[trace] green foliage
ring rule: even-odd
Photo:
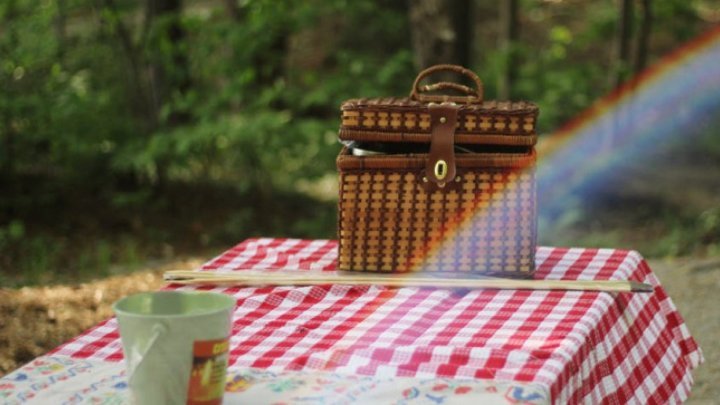
[[[137,1],[45,0],[11,0],[0,3],[0,236],[0,273],[24,272],[12,282],[40,282],[52,268],[74,276],[109,273],[116,261],[135,263],[164,253],[167,244],[190,246],[226,245],[250,235],[333,237],[335,225],[333,204],[320,203],[299,192],[299,182],[320,179],[334,171],[334,161],[339,148],[336,137],[340,103],[349,98],[406,95],[415,75],[407,3],[388,0],[341,0],[293,2],[266,0],[184,2],[183,12],[148,14],[149,3]],[[521,12],[521,40],[509,49],[493,50],[486,38],[475,38],[487,48],[474,58],[490,98],[494,97],[496,80],[507,67],[508,51],[518,56],[518,71],[512,98],[537,101],[541,109],[540,131],[550,132],[609,91],[607,76],[617,18],[616,2],[606,1],[588,3],[523,1]],[[697,17],[702,1],[655,1],[655,48],[664,51],[697,34],[702,27]],[[699,225],[707,235],[716,235],[716,212],[703,215]],[[579,213],[569,210],[563,220],[577,223]],[[717,150],[717,142],[709,140],[707,150]]]

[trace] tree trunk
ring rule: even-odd
[[[621,0],[620,18],[618,26],[616,42],[616,48],[617,54],[614,69],[611,70],[613,76],[611,81],[613,88],[620,86],[626,78],[630,67],[630,63],[631,43],[633,27],[633,0]]]
[[[2,148],[0,148],[0,170],[2,170],[2,177],[9,179],[10,183],[9,191],[12,196],[16,188],[15,174],[16,168],[15,158],[16,130],[14,125],[12,125],[12,110],[8,111],[9,105],[4,108],[0,109],[0,118],[2,121],[0,129],[2,137]],[[17,47],[19,40],[16,28],[9,23],[17,16],[16,1],[12,0],[6,5],[5,20],[3,25],[10,28],[5,29],[3,34],[7,36],[6,49],[0,48],[0,54],[9,55]],[[2,83],[3,87],[8,86],[2,90],[10,95],[17,92],[13,85],[12,80],[8,83]],[[12,204],[8,208],[12,211]],[[13,212],[8,212],[9,216]]]
[[[474,25],[472,1],[468,0],[453,1],[452,18],[456,33],[455,50],[455,57],[456,63],[467,68],[471,68],[474,61],[472,59],[472,39],[474,36]]]
[[[234,21],[239,22],[243,19],[243,15],[238,4],[237,0],[224,0],[225,8],[228,14]]]
[[[499,38],[499,48],[504,56],[503,61],[503,68],[498,78],[498,99],[511,99],[513,82],[517,76],[517,61],[515,48],[518,38],[519,31],[518,0],[503,0],[500,5],[500,13],[501,30]]]
[[[54,20],[55,35],[56,35],[58,45],[57,48],[57,53],[58,59],[62,60],[64,56],[67,45],[66,24],[66,0],[57,0],[57,14]]]
[[[186,94],[191,85],[191,80],[189,62],[182,45],[186,35],[181,23],[182,7],[182,0],[148,0],[146,12],[150,23],[157,25],[156,35],[160,36],[150,43],[156,49],[150,49],[151,56],[150,71],[150,82],[152,93],[152,99],[158,119],[161,109],[171,101],[174,94]],[[189,118],[189,112],[172,109],[167,119],[167,124],[171,127],[187,122]],[[164,58],[157,48],[158,43],[166,38],[172,45],[171,54],[169,60]]]
[[[257,83],[262,86],[271,86],[277,79],[285,76],[285,59],[288,53],[289,43],[290,31],[286,29],[281,29],[274,33],[275,35],[269,47],[268,52],[264,53],[258,53],[253,60],[253,64],[257,70]],[[280,108],[286,108],[285,106],[273,105],[273,107]]]
[[[147,0],[146,19],[152,33],[147,44],[146,51],[149,55],[149,81],[155,116],[156,128],[172,128],[180,126],[190,121],[190,111],[172,105],[175,97],[187,94],[191,86],[191,78],[189,61],[183,44],[186,36],[181,20],[183,8],[182,0]],[[156,190],[163,190],[167,185],[169,161],[162,156],[158,156],[155,161],[156,165]],[[161,48],[161,44],[166,41],[170,43],[170,55],[165,55]],[[169,112],[164,121],[161,113],[166,108]]]
[[[637,40],[636,56],[634,70],[635,74],[638,74],[644,70],[647,64],[648,51],[653,18],[652,9],[652,0],[641,0],[640,5],[641,3],[642,17],[640,23],[639,32]]]
[[[98,13],[101,27],[100,30],[101,35],[104,34],[107,27],[111,27],[112,33],[120,43],[121,49],[129,65],[129,80],[134,88],[136,103],[133,103],[136,107],[134,111],[146,121],[148,126],[152,129],[155,125],[156,115],[153,103],[147,93],[143,73],[144,64],[138,48],[133,41],[131,33],[120,18],[118,10],[114,0],[98,0],[99,9],[103,11]],[[105,18],[104,12],[110,14],[112,18]]]
[[[410,0],[409,5],[409,15],[411,26],[412,47],[414,51],[415,63],[418,69],[423,69],[435,64],[448,63],[470,66],[472,24],[471,26],[470,0]]]
[[[627,79],[628,75],[631,71],[631,42],[633,34],[633,0],[621,0],[620,18],[619,20],[616,41],[616,50],[617,54],[614,68],[611,71],[611,84],[613,89],[617,89]],[[620,137],[619,128],[630,119],[626,110],[620,109],[613,117],[613,128],[603,137],[601,149],[604,153],[608,153],[616,147],[617,141]]]

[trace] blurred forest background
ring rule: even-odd
[[[486,98],[534,100],[541,108],[539,130],[544,137],[662,56],[720,22],[720,2],[708,0],[509,0],[497,1],[445,0],[321,0],[299,1],[251,0],[6,0],[0,3],[0,286],[14,286],[82,280],[129,271],[153,260],[188,254],[212,255],[250,236],[334,238],[336,222],[334,191],[339,105],[344,99],[407,94],[418,69],[436,63],[457,63],[473,68],[485,81]],[[568,239],[540,240],[544,243],[635,247],[652,256],[720,253],[720,212],[714,199],[702,197],[697,204],[668,205],[661,197],[641,200],[611,196],[593,206],[575,207],[573,214],[559,219]],[[670,150],[676,161],[694,162],[698,149],[712,162],[720,162],[720,137],[709,133],[694,147]],[[710,187],[700,187],[705,194],[718,192],[717,181]],[[619,221],[617,209],[630,206]]]

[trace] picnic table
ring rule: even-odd
[[[237,301],[230,343],[230,358],[225,403],[355,403],[578,403],[678,403],[688,399],[693,381],[691,371],[703,361],[702,354],[673,303],[641,255],[628,250],[538,247],[536,278],[578,280],[632,280],[653,284],[655,292],[646,294],[569,291],[491,290],[431,288],[397,288],[330,285],[303,287],[167,286],[173,290],[210,290],[232,295]],[[112,318],[0,379],[0,403],[123,403],[127,397],[122,350],[116,320]],[[337,248],[336,241],[261,238],[246,240],[203,265],[199,271],[235,272],[250,269],[273,269],[334,272]]]

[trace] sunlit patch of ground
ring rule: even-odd
[[[0,289],[0,376],[1,376],[76,336],[85,330],[112,315],[111,304],[122,297],[140,291],[156,290],[163,285],[162,272],[172,269],[193,269],[199,267],[206,259],[190,258],[151,265],[142,270],[128,275],[116,276],[81,284],[44,287],[26,287],[18,289]]]
[[[720,348],[718,341],[720,335],[720,317],[718,313],[720,306],[720,257],[703,259],[685,258],[670,260],[656,260],[650,261],[650,266],[658,277],[684,318],[692,335],[698,342],[704,354],[705,362],[693,373],[695,384],[688,404],[717,404],[720,398]]]

